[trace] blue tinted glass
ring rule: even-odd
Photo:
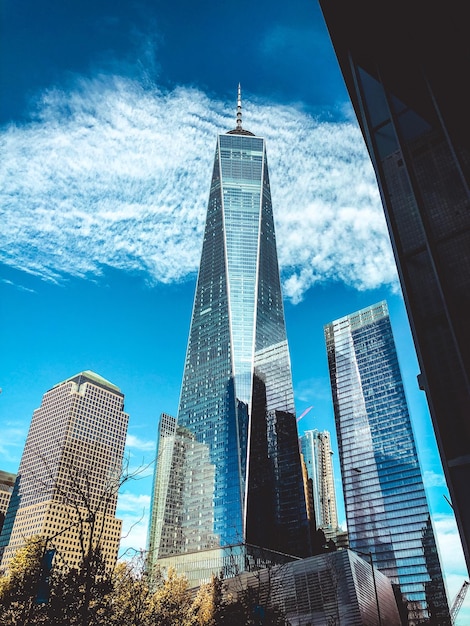
[[[395,583],[399,585],[409,612],[417,619],[427,621],[431,606],[446,606],[445,591],[401,376],[386,303],[383,302],[326,325],[325,330],[336,420],[350,547],[364,553],[372,552],[375,564]]]
[[[287,344],[264,140],[253,136],[228,134],[218,138],[201,258],[177,419],[167,418],[165,428],[160,425],[158,463],[155,480],[150,539],[153,559],[248,542],[287,553],[299,554],[308,551],[307,520],[298,446],[289,353]]]

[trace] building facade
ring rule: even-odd
[[[3,528],[3,524],[15,482],[16,478],[16,474],[14,474],[0,470],[0,534]]]
[[[407,405],[386,303],[382,302],[325,325],[325,334],[332,391],[350,547],[359,553],[370,555],[374,563],[395,585],[404,624],[451,624],[444,584]]]
[[[470,271],[470,128],[468,116],[466,76],[470,65],[470,52],[465,4],[456,0],[429,3],[425,0],[378,3],[373,0],[319,0],[354,108],[375,169],[421,370],[420,385],[426,394],[468,568],[470,564],[470,500],[467,495],[470,476]]]
[[[150,532],[151,564],[162,558],[193,554],[202,550],[218,551],[228,546],[249,544],[284,553],[303,556],[309,553],[309,538],[294,406],[289,352],[286,336],[265,145],[265,141],[242,128],[239,95],[236,130],[218,136],[199,273],[197,283],[177,420],[169,428],[174,430],[174,459],[167,463],[176,467],[178,456],[180,471],[161,491],[163,463],[157,463],[152,516],[159,515],[163,522],[159,541]],[[158,448],[159,460],[169,438],[165,428],[161,427]]]
[[[252,591],[259,607],[267,609],[272,608],[278,609],[281,615],[285,617],[289,626],[330,626],[334,625],[349,626],[400,626],[401,622],[391,582],[387,577],[352,551],[346,549],[306,558],[295,560],[253,573],[245,573],[226,581],[226,592],[233,597],[248,589]]]
[[[119,388],[91,371],[85,371],[56,385],[44,395],[41,406],[34,412],[0,540],[1,569],[7,569],[13,555],[28,537],[40,535],[47,541],[47,548],[55,550],[55,565],[73,568],[81,564],[86,547],[99,547],[108,566],[113,566],[117,557],[121,531],[121,520],[116,519],[117,493],[120,483],[128,417],[124,410],[124,396]]]
[[[299,438],[300,447],[307,471],[308,477],[312,482],[313,499],[316,527],[324,532],[326,539],[335,539],[338,533],[342,532],[338,525],[337,509],[332,456],[331,440],[329,431],[320,431],[315,429],[306,431]]]

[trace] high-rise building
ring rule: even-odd
[[[312,482],[313,504],[315,515],[316,527],[324,532],[326,539],[335,539],[337,534],[342,531],[338,526],[338,522],[332,456],[330,433],[325,431],[314,430],[306,430],[303,435],[299,437],[301,452],[307,469],[308,477]]]
[[[374,0],[319,0],[349,93],[376,173],[421,370],[420,383],[426,394],[467,564],[470,572],[470,499],[467,494],[470,481],[470,254],[470,132],[466,78],[470,64],[466,4],[457,0],[438,2],[399,0],[382,4]]]
[[[359,553],[371,556],[375,565],[390,578],[396,589],[405,624],[451,624],[444,584],[400,371],[386,302],[382,302],[325,325],[325,333],[338,443],[350,547]]]
[[[3,524],[13,489],[15,483],[16,475],[11,473],[0,470],[0,534],[3,528]]]
[[[83,557],[84,546],[99,547],[108,566],[113,566],[117,557],[121,531],[121,520],[116,519],[117,491],[120,481],[128,418],[124,410],[124,396],[118,387],[91,371],[85,371],[56,385],[45,393],[40,407],[34,411],[19,469],[0,540],[1,568],[7,568],[12,556],[28,537],[39,535],[46,539],[48,549],[56,551],[55,564],[71,567],[79,565]]]
[[[169,557],[187,573],[198,552],[213,550],[212,572],[221,570],[218,558],[234,557],[226,551],[235,546],[258,546],[290,555],[302,556],[309,553],[309,537],[294,405],[289,352],[286,336],[265,145],[265,140],[242,128],[240,95],[239,91],[236,129],[218,136],[210,191],[200,267],[195,296],[177,420],[165,419],[160,429],[150,537],[150,563]],[[172,461],[165,455],[170,439],[175,441]],[[171,467],[175,468],[168,479],[162,476]],[[153,523],[157,515],[164,526]],[[210,577],[210,567],[206,569],[205,578]],[[212,557],[205,555],[204,562],[208,563]]]

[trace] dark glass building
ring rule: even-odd
[[[425,0],[382,2],[371,0],[319,0],[351,99],[375,169],[421,369],[420,383],[426,394],[467,563],[470,568],[470,499],[468,495],[470,480],[470,237],[470,130],[467,89],[470,54],[466,3],[455,0],[431,2]]]
[[[429,624],[450,625],[448,604],[406,400],[386,303],[382,302],[325,325],[325,335],[337,433],[350,548],[364,555],[370,554],[374,563],[394,584],[403,624]]]
[[[152,512],[152,518],[159,514],[162,528],[152,519],[149,540],[150,562],[180,555],[188,555],[178,561],[186,572],[195,553],[248,544],[291,555],[304,556],[309,554],[308,526],[297,435],[289,352],[286,336],[265,145],[265,140],[241,128],[241,103],[239,98],[236,129],[218,137],[207,214],[200,267],[195,296],[177,420],[166,419],[160,430]],[[162,473],[173,467],[170,479],[165,480]],[[173,445],[173,458],[166,458],[168,446]],[[208,564],[205,577],[211,576]]]

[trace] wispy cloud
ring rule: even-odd
[[[134,448],[141,452],[148,451],[155,451],[155,440],[143,440],[136,436],[129,433],[128,432],[126,440],[126,446],[129,448]]]
[[[423,475],[423,480],[426,488],[441,487],[446,488],[446,482],[443,474],[435,472],[431,470],[426,470]]]
[[[128,556],[132,557],[136,552],[145,550],[147,541],[147,530],[149,521],[150,495],[134,494],[127,491],[119,494],[117,512],[117,517],[123,521],[122,530],[122,536],[120,546],[120,553],[128,552]]]
[[[27,432],[28,425],[19,426],[10,422],[6,421],[2,425],[2,436],[0,440],[0,456],[4,461],[17,461],[23,447]]]
[[[313,378],[299,381],[295,389],[295,394],[296,400],[302,403],[313,403],[320,399],[330,401],[331,397],[330,384],[328,378],[324,377],[325,378]]]
[[[32,293],[36,293],[35,290],[29,288],[19,284],[13,282],[13,281],[6,279],[0,279],[0,282],[4,282],[3,283],[11,286],[21,291],[24,291]]]
[[[180,88],[169,93],[143,87],[138,81],[120,77],[101,76],[94,79],[82,79],[71,92],[52,90],[43,94],[30,124],[3,128],[0,136],[2,153],[6,156],[0,176],[1,202],[3,209],[0,249],[4,262],[49,280],[60,281],[64,275],[85,276],[99,274],[103,266],[147,273],[150,281],[178,282],[196,271],[199,260],[216,134],[232,127],[232,104],[212,100],[196,89]],[[312,284],[335,279],[360,289],[396,284],[396,274],[373,172],[357,127],[351,123],[321,123],[294,107],[269,105],[247,101],[245,108],[246,127],[266,137],[281,267],[286,295],[296,303]]]

